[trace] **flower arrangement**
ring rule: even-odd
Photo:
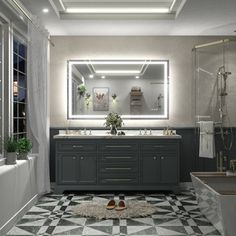
[[[121,127],[122,127],[123,121],[121,117],[121,116],[114,112],[112,112],[108,114],[106,118],[105,126],[108,127],[115,126],[116,128]]]

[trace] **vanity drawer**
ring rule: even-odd
[[[162,142],[155,142],[157,143],[152,143],[142,144],[141,147],[142,151],[145,152],[175,152],[178,150],[178,144],[176,143],[170,143],[166,142],[168,143]]]
[[[99,171],[101,174],[105,173],[109,173],[114,174],[121,173],[125,174],[125,173],[129,174],[130,173],[137,173],[138,171],[138,163],[134,162],[125,162],[123,163],[100,163],[99,167]]]
[[[108,152],[117,151],[121,151],[119,152],[126,151],[124,152],[131,151],[136,151],[138,147],[138,145],[137,144],[133,144],[128,142],[108,142],[104,144],[101,144],[99,147],[99,149],[102,151]]]
[[[96,152],[97,148],[96,144],[89,143],[85,143],[76,141],[68,142],[62,141],[64,142],[57,142],[56,146],[56,150],[59,152],[70,151],[81,151],[92,152]]]
[[[137,184],[139,181],[137,175],[125,174],[102,174],[99,179],[100,184],[111,185],[126,185]]]
[[[102,153],[102,156],[100,160],[102,162],[121,163],[122,162],[134,162],[138,160],[138,153],[134,152],[105,152],[107,153]]]

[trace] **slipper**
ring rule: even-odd
[[[106,208],[107,210],[111,210],[115,208],[116,206],[115,200],[110,200],[107,204]]]
[[[126,206],[124,201],[122,200],[120,201],[119,201],[118,205],[115,210],[117,211],[121,211],[127,208],[126,207]]]

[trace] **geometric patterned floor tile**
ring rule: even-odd
[[[200,211],[193,191],[186,191],[177,195],[170,193],[123,193],[119,194],[105,193],[101,194],[73,193],[59,195],[55,194],[48,194],[40,199],[38,203],[29,210],[16,225],[8,232],[7,236],[25,236],[29,235],[48,236],[52,235],[59,236],[71,235],[78,236],[145,236],[205,236],[219,236],[220,234],[202,214]],[[122,199],[127,200],[145,201],[156,206],[157,210],[152,216],[130,219],[99,220],[94,218],[86,218],[75,215],[71,212],[72,207],[83,202],[88,202],[96,200],[108,200],[112,198],[116,200]]]

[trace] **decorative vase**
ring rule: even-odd
[[[12,165],[16,164],[16,162],[17,156],[15,152],[10,152],[6,153],[6,155],[7,165]]]
[[[111,125],[111,129],[110,132],[112,135],[116,135],[117,133],[117,129],[115,125]]]

